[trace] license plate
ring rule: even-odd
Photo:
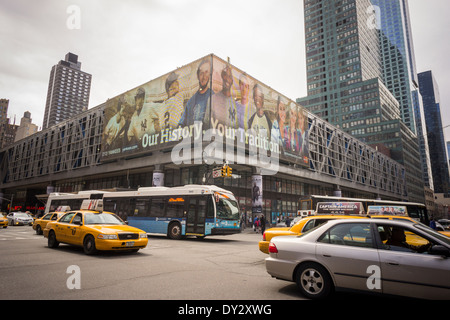
[[[132,241],[128,241],[130,242],[126,242],[126,246],[134,246],[134,243],[136,242]]]

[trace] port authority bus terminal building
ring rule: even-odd
[[[84,190],[131,189],[147,186],[176,186],[190,184],[214,184],[234,192],[246,219],[262,214],[273,224],[281,214],[294,216],[301,208],[301,197],[308,194],[339,195],[349,197],[409,200],[404,166],[311,113],[301,106],[227,62],[212,54],[119,95],[66,121],[21,140],[0,151],[0,192],[1,210],[6,212],[12,200],[12,209],[36,211],[45,204],[45,195],[51,192],[75,192]],[[226,163],[232,168],[232,177],[220,177],[218,169]]]

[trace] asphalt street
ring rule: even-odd
[[[0,300],[29,299],[74,299],[91,300],[95,299],[136,300],[144,299],[183,300],[297,300],[305,299],[297,290],[295,284],[270,278],[265,269],[264,260],[267,256],[258,250],[258,242],[261,238],[261,234],[256,234],[248,229],[241,234],[209,237],[202,240],[193,237],[182,240],[171,240],[163,236],[150,235],[148,248],[140,250],[137,254],[121,253],[102,253],[92,256],[85,255],[82,249],[62,244],[56,249],[47,248],[47,239],[34,233],[30,226],[11,226],[0,230]]]

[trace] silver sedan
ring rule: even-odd
[[[15,226],[16,225],[32,225],[34,220],[28,213],[22,212],[12,212],[7,215],[7,217],[9,225]]]
[[[266,260],[266,270],[272,277],[295,282],[304,296],[314,299],[324,298],[328,296],[336,289],[342,288],[361,291],[428,299],[450,299],[450,238],[438,233],[422,224],[414,224],[389,220],[359,219],[347,219],[343,220],[332,220],[300,236],[280,236],[272,238],[269,248],[269,256]]]

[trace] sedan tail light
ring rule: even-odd
[[[263,234],[263,241],[266,241],[265,232]]]
[[[278,253],[278,252],[277,248],[275,244],[271,242],[269,245],[269,253]]]

